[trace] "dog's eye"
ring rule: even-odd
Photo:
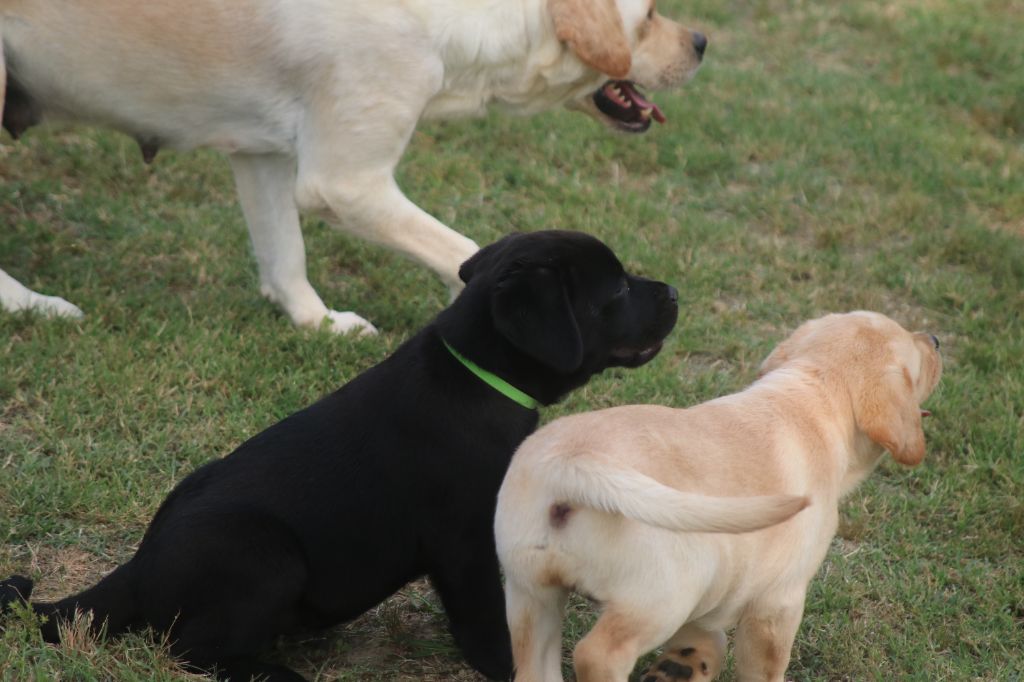
[[[647,20],[649,21],[653,20],[655,11],[654,7],[652,6],[649,10],[647,14]]]

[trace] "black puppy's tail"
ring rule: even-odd
[[[117,635],[127,630],[137,618],[137,609],[134,586],[131,577],[131,562],[120,566],[93,586],[80,593],[52,603],[30,603],[29,600],[33,586],[32,580],[16,575],[0,582],[0,615],[13,603],[29,603],[35,613],[46,618],[41,627],[44,640],[51,643],[59,642],[59,624],[71,622],[76,611],[93,613],[91,630],[99,631],[105,624],[107,635]]]

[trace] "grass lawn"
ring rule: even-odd
[[[947,368],[925,425],[930,449],[922,466],[907,471],[888,461],[843,506],[840,532],[810,592],[788,676],[796,680],[1024,680],[1024,14],[1019,0],[818,0],[662,0],[661,10],[704,30],[711,37],[705,68],[688,88],[656,98],[670,120],[645,136],[612,135],[575,113],[555,112],[524,120],[500,116],[421,127],[400,168],[400,183],[415,202],[482,244],[515,229],[568,228],[588,231],[609,242],[631,269],[675,283],[681,293],[681,320],[660,357],[639,371],[609,371],[544,417],[636,401],[684,406],[738,389],[751,381],[760,359],[799,322],[826,312],[870,308],[940,337]],[[304,224],[312,279],[330,307],[357,310],[384,331],[377,338],[353,339],[297,330],[261,297],[227,163],[213,153],[162,154],[147,168],[129,138],[82,128],[55,128],[0,140],[0,264],[36,291],[64,296],[87,312],[79,323],[0,314],[0,577],[16,571],[38,579],[38,598],[59,597],[83,587],[130,556],[158,502],[186,473],[377,363],[445,304],[446,290],[428,271],[309,220]],[[274,655],[318,680],[479,680],[457,657],[429,587],[417,583],[368,615],[316,637],[283,641]],[[72,627],[63,647],[44,646],[26,616],[0,625],[0,680],[191,680],[145,635],[101,642]],[[594,616],[583,603],[573,605],[566,642],[585,631]]]

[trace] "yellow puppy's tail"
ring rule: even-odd
[[[614,468],[594,461],[580,461],[575,458],[555,458],[546,463],[545,478],[554,489],[558,501],[617,514],[654,526],[676,531],[741,533],[761,529],[785,521],[809,505],[808,497],[796,495],[776,495],[745,497],[720,497],[681,492],[636,471]]]

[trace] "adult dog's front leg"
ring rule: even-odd
[[[435,271],[448,286],[454,296],[464,286],[458,276],[459,266],[479,249],[477,244],[446,226],[411,202],[402,192],[390,175],[379,174],[347,179],[320,188],[321,203],[338,227],[367,240],[389,248],[423,264]]]
[[[236,153],[230,157],[242,210],[247,222],[258,266],[262,293],[271,300],[280,305],[296,325],[316,328],[328,319],[332,331],[342,333],[353,331],[373,334],[376,330],[372,324],[353,312],[341,312],[328,309],[307,279],[304,245],[295,197],[296,160],[291,156],[275,154],[246,155]]]
[[[332,70],[333,80],[317,83],[319,97],[313,99],[299,136],[296,199],[300,209],[321,212],[332,225],[367,240],[389,248],[423,264],[435,271],[456,295],[463,285],[457,274],[462,263],[479,249],[475,242],[455,232],[412,203],[399,188],[393,176],[426,103],[443,88],[444,66],[428,37],[421,34],[419,25],[409,25],[401,52],[383,48],[378,54],[362,56],[365,63],[377,62],[380,72],[392,74],[385,91],[368,90],[366,79],[352,80],[351,69]],[[357,99],[348,96],[356,91],[362,94]]]

